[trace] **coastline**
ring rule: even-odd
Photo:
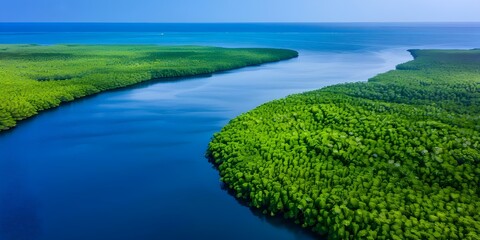
[[[237,65],[223,67],[213,70],[208,69],[208,68],[196,70],[195,72],[185,72],[187,73],[172,71],[170,73],[168,68],[160,70],[166,71],[166,75],[160,77],[156,77],[139,79],[118,85],[112,85],[104,89],[89,91],[79,96],[75,96],[72,98],[62,98],[59,102],[41,109],[35,112],[14,120],[14,124],[5,121],[12,121],[4,118],[8,116],[3,116],[3,124],[0,124],[1,129],[0,132],[14,128],[17,122],[24,120],[38,114],[43,111],[57,107],[65,103],[70,102],[89,96],[95,95],[107,91],[128,87],[137,84],[148,82],[177,81],[186,78],[192,78],[219,73],[242,68],[256,66],[263,64],[276,62],[290,59],[298,57],[298,52],[291,50],[282,49],[250,48],[232,48],[232,50],[239,51],[244,49],[247,51],[283,51],[283,54],[288,52],[288,54],[276,56],[273,54],[271,59],[257,59],[253,58]],[[157,48],[165,50],[170,48],[174,49],[191,48],[209,49],[216,50],[229,51],[229,48],[208,47],[196,46],[162,46]],[[151,45],[119,45],[123,47],[139,48],[146,47],[156,47]],[[10,45],[2,44],[5,48],[3,51],[10,47],[23,46],[42,47],[38,45]],[[94,47],[100,47],[103,45],[72,45],[70,46],[83,48]],[[55,80],[41,81],[39,82],[62,81],[71,81],[74,85],[76,80],[66,79],[68,80]],[[108,48],[114,47],[117,45],[104,45]],[[64,46],[68,46],[66,45],[52,45],[49,47]],[[225,59],[227,64],[230,59]],[[9,96],[2,96],[5,98]],[[4,114],[8,114],[6,111]]]
[[[457,215],[444,216],[413,195],[416,188],[422,188],[444,205],[453,206],[460,195],[463,203],[474,210],[459,216],[473,218],[478,198],[470,193],[478,191],[478,178],[467,180],[458,177],[450,181],[451,174],[473,174],[479,163],[465,160],[478,158],[478,127],[475,116],[478,111],[478,93],[475,88],[465,89],[461,85],[475,85],[478,81],[478,50],[410,50],[414,60],[398,65],[396,70],[379,74],[365,82],[339,84],[308,92],[293,95],[266,103],[233,119],[219,133],[215,133],[205,155],[220,173],[221,179],[234,193],[236,197],[248,202],[249,206],[274,216],[283,216],[321,235],[325,234],[334,239],[346,239],[350,236],[363,237],[413,237],[423,235],[438,237],[441,232],[432,232],[432,227],[421,227],[410,223],[420,221],[430,226],[439,219],[435,216],[440,214],[443,222]],[[474,221],[461,227],[466,230],[452,233],[449,237],[454,238],[477,234]],[[422,206],[422,214],[392,213],[398,209],[410,209],[413,203]],[[386,222],[395,222],[396,226],[382,226],[376,219],[379,212],[388,212]],[[451,139],[462,135],[466,142],[463,146],[450,144]],[[446,189],[453,192],[452,198],[440,199]],[[438,130],[444,138],[434,135]],[[402,201],[406,193],[409,201]],[[384,231],[393,227],[395,232]],[[396,222],[402,218],[402,224]]]

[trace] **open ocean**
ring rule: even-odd
[[[270,100],[338,83],[364,81],[377,74],[394,69],[395,65],[413,59],[406,50],[414,48],[461,49],[480,48],[480,23],[474,23],[365,23],[359,24],[335,23],[321,24],[311,23],[191,24],[152,24],[58,23],[0,23],[0,44],[128,44],[201,45],[231,47],[269,47],[299,50],[300,58],[199,77],[167,82],[150,82],[85,98],[42,113],[21,123],[13,130],[0,133],[0,240],[75,240],[98,239],[104,240],[199,239],[313,239],[313,234],[277,218],[266,217],[241,204],[221,186],[218,173],[204,156],[210,137],[232,118]]]

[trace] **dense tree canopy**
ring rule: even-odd
[[[294,95],[267,103],[234,119],[212,138],[207,154],[220,171],[222,181],[234,191],[237,197],[246,200],[253,207],[262,209],[265,214],[280,215],[329,238],[338,239],[480,239],[480,50],[461,51],[431,50],[410,50],[415,60],[398,66],[396,70],[381,74],[366,82],[337,85],[306,93]]]
[[[258,49],[252,48],[235,49],[208,47],[186,46],[165,47],[150,45],[55,45],[51,46],[29,45],[0,45],[0,131],[13,127],[18,121],[34,115],[43,110],[57,106],[64,102],[103,91],[126,86],[148,80],[172,77],[179,77],[210,73],[296,57],[298,53],[290,50],[274,49]]]

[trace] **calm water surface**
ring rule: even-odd
[[[117,25],[96,25],[0,24],[0,43],[87,43],[110,44],[114,43],[183,44],[210,45],[233,47],[278,47],[295,49],[301,53],[299,58],[286,61],[195,78],[166,82],[151,82],[120,90],[104,93],[61,106],[23,122],[13,130],[0,134],[0,239],[70,240],[107,239],[313,239],[311,235],[278,219],[265,218],[239,203],[222,188],[217,171],[203,157],[212,134],[218,131],[232,118],[267,101],[300,92],[338,83],[366,80],[378,73],[393,69],[395,65],[412,59],[405,50],[411,48],[480,48],[480,28],[479,24],[401,25],[296,24],[282,25],[249,24]]]

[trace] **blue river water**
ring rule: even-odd
[[[0,240],[20,240],[151,239],[314,239],[309,232],[277,218],[265,217],[241,204],[221,186],[217,172],[204,156],[210,137],[232,118],[267,101],[293,94],[339,83],[365,80],[379,73],[394,69],[395,65],[412,59],[406,50],[412,48],[480,48],[480,24],[464,23],[419,24],[134,24],[64,24],[0,23],[0,44],[9,43],[59,44],[63,43],[104,44],[208,45],[230,47],[271,47],[296,49],[300,54],[299,58],[205,76],[165,82],[150,82],[119,90],[107,92],[68,103],[22,122],[12,130],[0,133]]]

